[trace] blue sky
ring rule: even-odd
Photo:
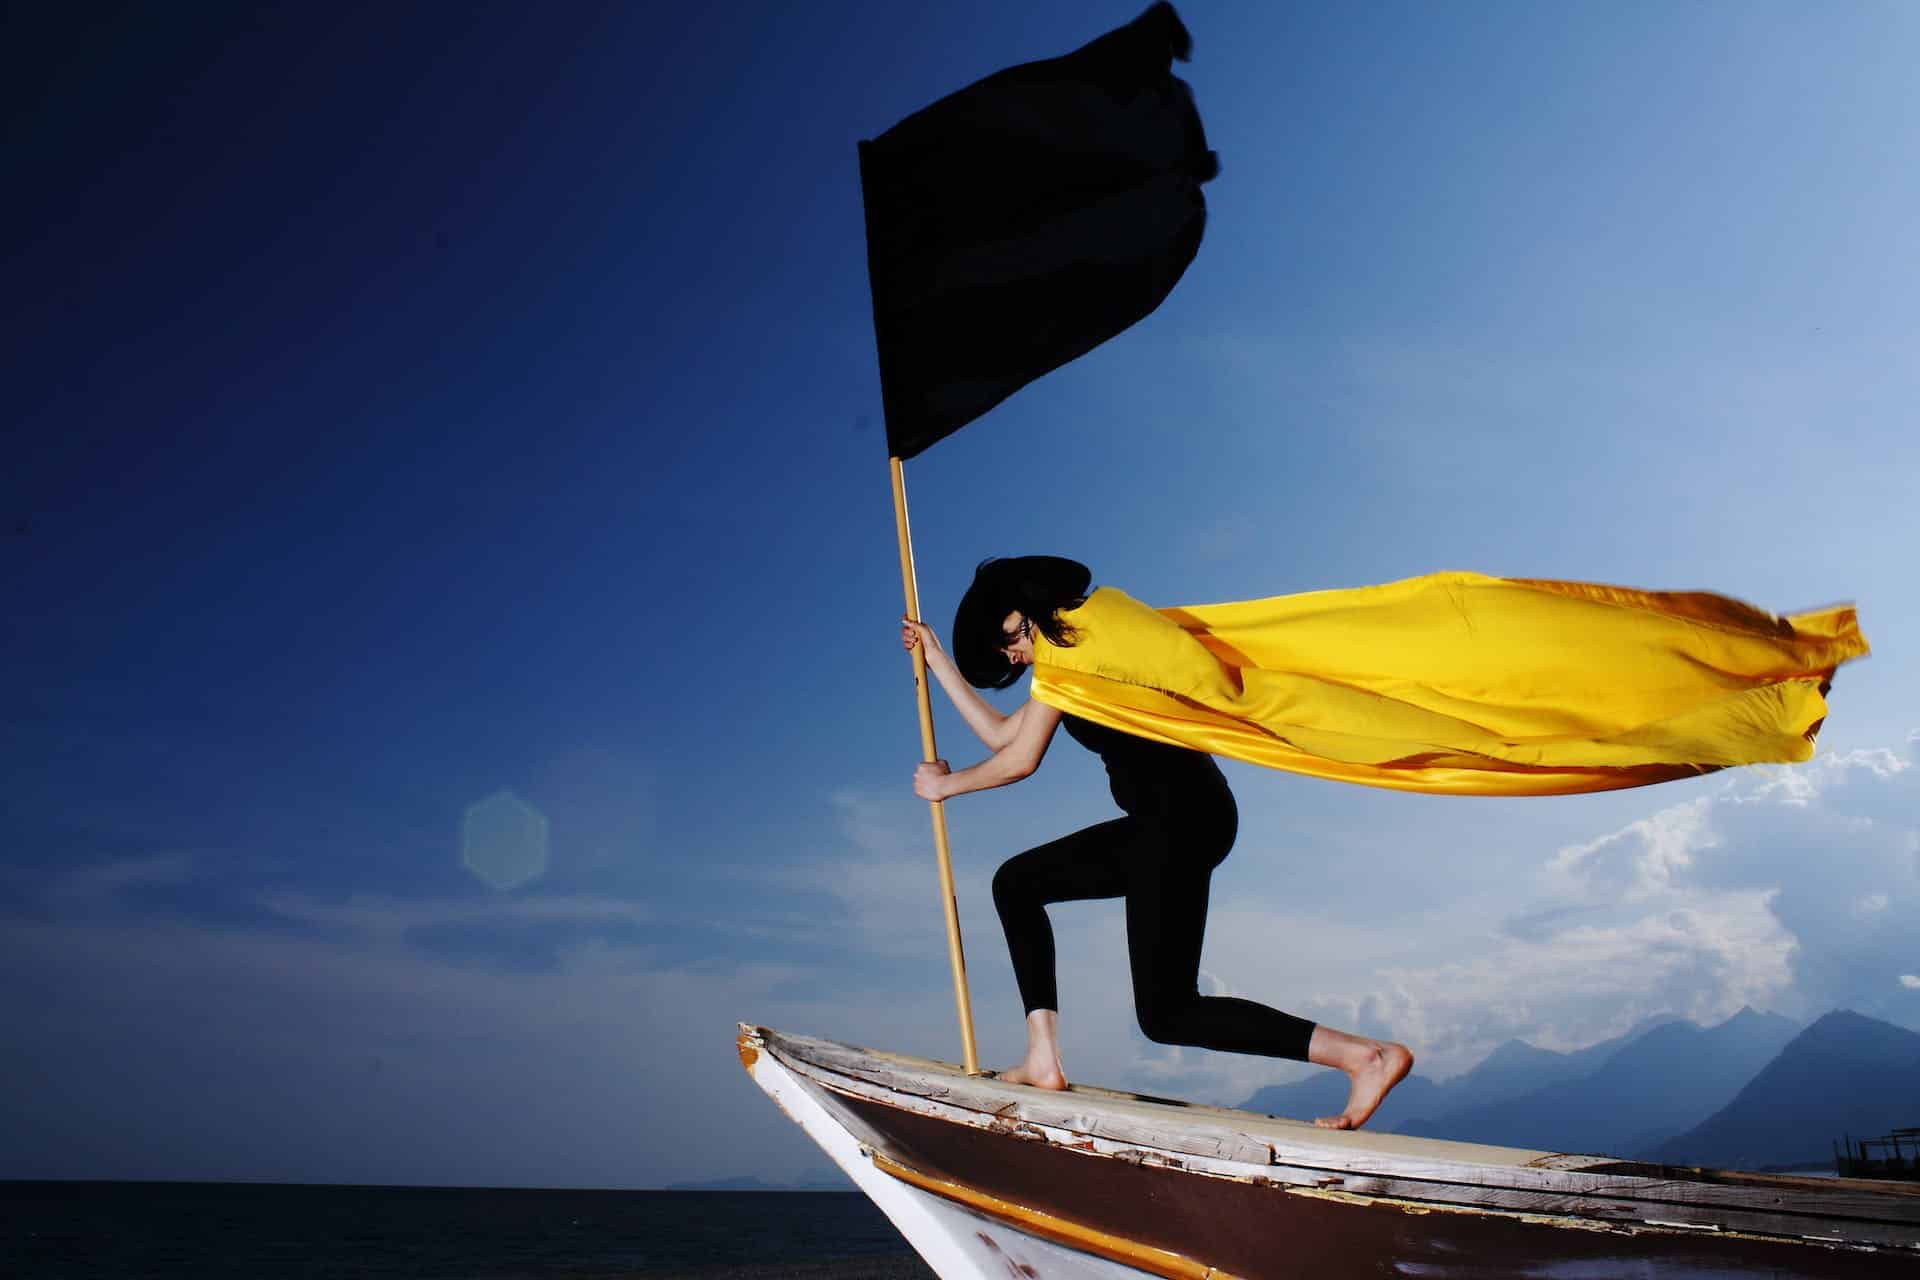
[[[0,1175],[634,1186],[743,1173],[801,1177],[817,1158],[736,1066],[736,1020],[946,1057],[958,1056],[904,656],[853,142],[1001,65],[1062,52],[1135,14],[1135,4],[1031,5],[337,8],[43,15],[10,45],[4,394],[0,878]],[[1876,654],[1841,673],[1818,762],[1607,796],[1511,802],[1407,797],[1228,766],[1244,813],[1239,848],[1217,876],[1205,980],[1313,1017],[1407,1038],[1434,1075],[1457,1073],[1510,1035],[1570,1049],[1662,1011],[1715,1020],[1748,1003],[1804,1018],[1844,1005],[1920,1030],[1915,515],[1920,124],[1910,102],[1920,12],[1899,4],[1187,5],[1191,83],[1222,165],[1199,258],[1156,315],[908,465],[925,611],[940,625],[983,555],[1059,552],[1155,604],[1243,598],[1455,569],[1719,590],[1780,611],[1855,599]],[[1117,905],[1058,909],[1067,1068],[1086,1081],[1233,1103],[1293,1067],[1148,1045],[1131,1025]],[[1110,811],[1097,763],[1063,740],[1034,780],[949,806],[983,1057],[1012,1058],[1020,1014],[985,885],[1001,858]],[[473,807],[544,819],[545,867],[503,889],[462,864]],[[974,759],[960,722],[940,709],[944,753]]]

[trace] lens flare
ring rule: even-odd
[[[549,861],[549,823],[545,816],[510,791],[501,790],[467,807],[463,820],[462,862],[473,875],[497,890],[510,890],[544,875]]]

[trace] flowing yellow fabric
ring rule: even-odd
[[[1869,652],[1850,605],[1780,618],[1724,596],[1447,572],[1364,588],[1314,592],[1246,602],[1156,610],[1106,586],[1061,618],[1076,632],[1072,645],[1053,645],[1036,631],[1032,696],[1051,707],[1131,734],[1311,776],[1404,790],[1465,795],[1548,795],[1610,790],[1693,776],[1734,765],[1808,760],[1826,708],[1823,692],[1837,666]]]

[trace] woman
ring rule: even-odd
[[[998,869],[993,889],[1026,1013],[1027,1053],[1020,1065],[999,1075],[1003,1080],[1056,1090],[1068,1087],[1059,1051],[1053,937],[1045,908],[1048,903],[1122,897],[1126,903],[1129,954],[1137,1016],[1143,1033],[1157,1042],[1307,1061],[1337,1068],[1350,1078],[1349,1098],[1342,1113],[1315,1121],[1324,1128],[1350,1129],[1362,1126],[1414,1062],[1404,1045],[1347,1034],[1241,998],[1200,996],[1196,988],[1212,872],[1230,852],[1237,829],[1237,810],[1225,778],[1208,754],[1116,731],[1031,699],[1009,716],[996,711],[974,688],[1007,688],[1035,661],[1035,637],[1058,650],[1077,640],[1073,616],[1089,595],[1091,571],[1074,561],[1037,555],[982,563],[955,616],[951,657],[930,627],[903,618],[902,643],[922,649],[929,667],[967,723],[993,754],[976,766],[952,772],[943,760],[919,765],[913,789],[926,800],[941,800],[1018,781],[1037,769],[1058,727],[1104,760],[1115,802],[1125,815],[1018,854]]]

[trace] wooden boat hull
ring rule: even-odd
[[[941,1277],[1182,1277],[1394,1276],[1455,1277],[1871,1277],[1920,1275],[1920,1189],[1887,1183],[1672,1169],[1607,1159],[1366,1133],[1334,1133],[1292,1121],[1080,1087],[1061,1095],[965,1075],[957,1067],[742,1026],[738,1048],[750,1074],[883,1209]]]

